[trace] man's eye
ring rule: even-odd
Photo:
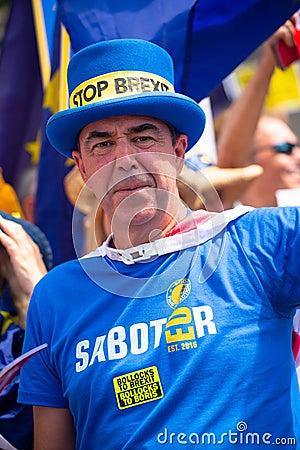
[[[93,145],[92,150],[92,151],[97,153],[98,152],[104,151],[112,146],[112,142],[110,141],[101,141],[103,142],[99,142]]]
[[[113,144],[109,141],[105,141],[97,143],[94,147],[101,147],[99,148],[111,146]]]
[[[154,139],[150,136],[139,136],[134,139],[134,142],[139,143],[145,143],[150,142]]]

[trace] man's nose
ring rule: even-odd
[[[124,137],[117,140],[117,148],[116,167],[128,171],[138,167],[137,154],[136,150],[134,146],[129,140]]]
[[[300,162],[300,144],[299,144],[295,146],[293,150],[293,154],[292,152],[294,158],[298,161],[296,162]]]

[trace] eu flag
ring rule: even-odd
[[[31,4],[31,0],[13,0],[3,43],[0,61],[0,146],[0,167],[2,167],[4,180],[15,186],[24,167],[29,164],[31,158],[30,154],[26,149],[26,145],[37,140],[41,117],[43,92],[38,57],[37,45]]]
[[[103,40],[122,38],[140,38],[154,42],[163,47],[171,54],[174,61],[176,90],[199,101],[208,96],[214,88],[218,86],[222,80],[300,7],[300,0],[286,0],[282,1],[264,0],[190,0],[180,1],[158,0],[132,0],[128,1],[118,0],[87,0],[83,2],[71,0],[59,0],[58,5],[62,20],[70,36],[73,49],[77,51],[86,45]]]
[[[50,80],[46,89],[43,106],[44,106],[41,130],[41,141],[42,141],[39,164],[39,176],[36,203],[36,223],[45,233],[50,243],[53,253],[53,264],[56,265],[72,258],[76,257],[72,237],[72,218],[73,208],[66,196],[64,188],[64,178],[71,167],[67,159],[54,150],[47,138],[45,132],[46,124],[49,117],[59,109],[60,96],[62,88],[60,84],[60,71],[63,70],[60,57],[61,51],[61,24],[58,16],[57,18],[54,33],[51,63],[51,73]]]

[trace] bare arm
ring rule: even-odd
[[[0,262],[1,275],[8,281],[9,287],[14,305],[17,311],[20,327],[25,328],[26,322],[27,311],[31,294],[35,285],[47,272],[43,259],[38,246],[26,232],[21,225],[1,217],[0,222],[1,229],[0,236],[0,240],[1,246],[0,251],[1,255]],[[2,245],[7,253],[3,252]]]
[[[72,418],[69,409],[34,406],[33,410],[34,418],[34,450],[75,450],[76,446],[75,447],[76,436]]]
[[[0,242],[5,248],[8,254],[21,288],[25,294],[30,296],[36,284],[47,272],[39,247],[31,238],[21,225],[12,221],[0,217],[0,226],[3,231],[0,235]]]
[[[233,103],[229,108],[226,122],[221,131],[218,141],[218,166],[223,167],[241,167],[247,165],[251,162],[252,141],[257,124],[264,106],[264,102],[268,92],[270,83],[276,64],[276,59],[272,49],[272,44],[279,39],[283,39],[291,47],[294,43],[292,35],[294,27],[293,20],[289,20],[282,26],[264,43],[261,56],[255,73],[239,97]]]

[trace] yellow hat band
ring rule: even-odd
[[[172,84],[164,78],[154,74],[146,72],[134,71],[120,71],[106,74],[87,80],[76,87],[70,95],[70,108],[74,108],[111,99],[137,94],[141,94],[149,92],[163,92],[167,91],[174,92],[174,88]]]

